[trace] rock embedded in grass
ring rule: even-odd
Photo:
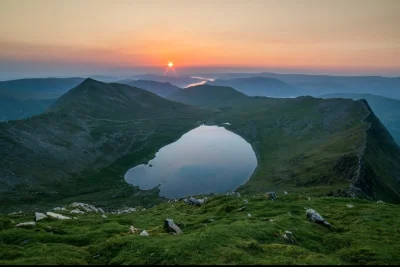
[[[23,222],[25,223],[20,223],[15,226],[17,227],[29,227],[34,226],[37,224],[34,222]]]
[[[35,212],[35,220],[37,221],[41,220],[45,218],[47,218],[47,216],[43,213]]]
[[[149,236],[149,233],[145,230],[143,230],[140,234],[140,236]]]
[[[266,195],[267,199],[270,200],[276,200],[277,198],[276,193],[274,192],[267,192]]]
[[[306,215],[309,220],[318,224],[326,225],[327,226],[331,226],[318,212],[313,209],[307,209],[306,211]]]
[[[292,232],[289,231],[285,231],[285,234],[283,236],[286,240],[293,244],[297,243],[296,242],[294,237],[292,233]]]
[[[67,219],[71,219],[70,217],[64,216],[63,215],[51,212],[47,212],[46,215],[50,217],[63,220]]]
[[[172,219],[166,219],[164,223],[164,227],[169,233],[176,234],[183,234],[183,231],[179,228],[180,227],[176,225]]]

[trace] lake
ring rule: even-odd
[[[155,158],[149,161],[147,165],[143,164],[137,166],[129,170],[125,175],[125,181],[136,186],[143,190],[151,189],[158,186],[160,190],[159,196],[169,198],[177,198],[194,195],[213,193],[224,193],[228,191],[237,189],[239,186],[247,182],[257,166],[257,161],[256,156],[250,144],[240,136],[222,127],[216,126],[208,126],[202,125],[186,133],[177,141],[162,148],[156,153]]]

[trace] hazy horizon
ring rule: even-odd
[[[167,63],[172,60],[178,73],[221,72],[267,72],[312,74],[400,76],[400,3],[395,0],[373,1],[360,0],[344,1],[309,0],[295,1],[269,1],[265,0],[243,1],[208,1],[194,2],[174,0],[166,1],[131,1],[119,0],[114,2],[103,0],[94,1],[0,0],[0,73],[0,79],[42,76],[125,75],[132,72],[162,74]]]

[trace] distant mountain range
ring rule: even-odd
[[[375,114],[382,122],[394,138],[400,146],[400,100],[388,98],[380,96],[367,94],[329,94],[327,95],[322,95],[321,98],[347,98],[356,100],[363,99],[367,100],[368,103]]]
[[[216,85],[227,86],[232,87],[241,92],[247,95],[252,96],[257,96],[280,97],[294,97],[300,95],[300,91],[295,88],[295,87],[290,85],[275,78],[261,77],[251,77],[247,78],[238,78],[227,80],[218,79],[207,83],[212,85]]]
[[[138,80],[148,80],[160,82],[165,83],[169,83],[175,86],[182,88],[184,88],[189,85],[201,81],[201,79],[193,78],[190,76],[183,76],[161,75],[149,74],[145,74],[143,75],[138,75],[130,77],[129,78],[129,79]]]
[[[263,73],[208,73],[198,74],[198,76],[220,79],[230,80],[240,78],[262,77],[275,78],[292,86],[300,90],[300,94],[303,95],[319,96],[324,94],[339,93],[346,93],[369,94],[379,95],[391,98],[400,99],[400,80],[396,78],[376,76],[343,76],[321,75],[291,74],[281,74],[265,72]]]
[[[26,118],[43,112],[62,95],[72,88],[82,82],[85,78],[36,78],[34,79],[26,79],[6,81],[0,82],[0,121],[5,120],[13,120]]]
[[[147,80],[132,80],[129,79],[125,80],[121,80],[116,82],[119,83],[126,84],[128,85],[149,91],[160,96],[165,97],[177,91],[181,90],[182,89],[178,87],[171,84],[167,82],[159,82]]]

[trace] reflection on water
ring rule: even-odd
[[[256,157],[251,145],[247,143],[244,139],[234,133],[229,131],[222,127],[204,125],[192,130],[185,134],[177,141],[162,148],[156,153],[156,157],[149,161],[147,165],[142,164],[131,169],[125,174],[125,180],[129,183],[145,190],[159,186],[160,192],[160,196],[171,198],[200,194],[213,193],[222,193],[235,189],[246,182],[250,177],[257,165]]]

